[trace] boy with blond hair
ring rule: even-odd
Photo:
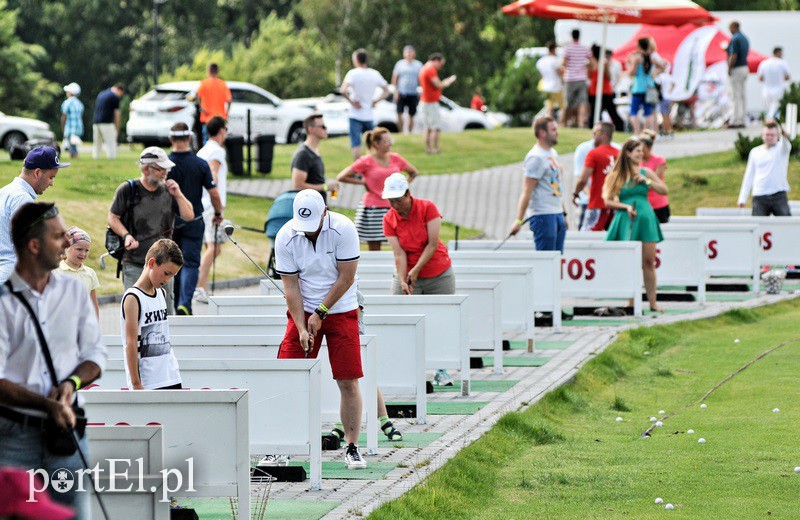
[[[180,270],[183,264],[183,256],[178,245],[170,239],[161,239],[152,245],[146,256],[143,272],[135,284],[123,294],[121,306],[121,331],[124,347],[124,360],[129,388],[134,390],[149,389],[178,389],[182,387],[178,364],[170,345],[169,327],[167,319],[167,298],[165,286]]]

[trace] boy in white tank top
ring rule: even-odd
[[[121,305],[121,332],[124,348],[124,356],[127,380],[130,389],[136,390],[147,389],[181,389],[181,380],[178,363],[170,346],[170,342],[165,286],[180,270],[183,264],[183,258],[180,248],[173,240],[161,239],[152,245],[146,256],[144,269],[138,281],[124,293]]]

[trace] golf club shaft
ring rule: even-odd
[[[99,505],[105,519],[110,520],[109,516],[104,503],[100,495],[97,491],[96,483],[93,477],[87,460],[81,448],[74,428],[70,428],[70,437],[76,448],[83,465],[86,470],[86,474],[89,478],[93,488]]]
[[[254,264],[264,276],[267,279],[281,292],[285,297],[285,293],[275,282],[259,264],[246,252],[231,235],[228,235],[229,240]]]
[[[211,294],[214,295],[215,285],[215,269],[217,254],[219,225],[215,223],[214,226],[214,248],[212,262],[212,273]]]
[[[496,247],[495,247],[493,251],[497,251],[514,235],[510,234]],[[529,221],[533,217],[531,216],[522,221],[521,225]]]
[[[264,229],[259,229],[251,227],[232,224],[232,226],[236,229],[244,230],[254,232],[261,234],[262,234],[266,233]]]

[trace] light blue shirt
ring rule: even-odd
[[[9,184],[0,189],[0,283],[4,283],[13,271],[17,260],[15,250],[11,239],[10,220],[19,208],[26,203],[34,202],[37,196],[32,186],[20,177],[15,177]]]
[[[398,77],[397,90],[400,95],[418,95],[417,90],[419,83],[418,75],[423,65],[419,60],[414,60],[410,63],[404,59],[397,61],[393,70],[393,75],[397,73]]]

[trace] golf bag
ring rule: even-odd
[[[274,251],[275,239],[279,231],[287,222],[293,218],[293,202],[298,190],[291,190],[282,193],[275,199],[268,213],[265,225],[265,232],[271,246],[271,250],[266,269],[270,276],[276,279],[280,277],[275,271],[275,255]]]

